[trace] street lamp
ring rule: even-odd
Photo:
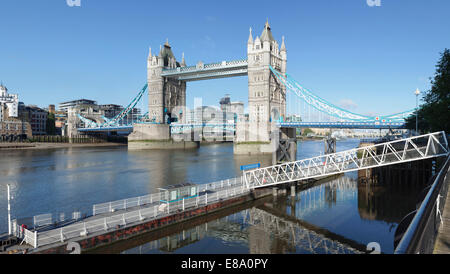
[[[418,133],[418,97],[420,94],[420,90],[417,88],[415,92],[416,98],[416,133]]]

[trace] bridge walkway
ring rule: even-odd
[[[442,215],[442,223],[439,229],[438,235],[437,236],[434,250],[433,254],[450,254],[450,192],[448,189],[445,202],[446,201]],[[445,184],[450,184],[450,169],[445,177]]]
[[[437,132],[429,134],[373,145],[358,148],[320,156],[263,168],[255,169],[244,172],[244,178],[247,185],[251,188],[256,188],[265,187],[298,181],[365,169],[420,160],[448,155],[449,151],[448,141],[444,132]]]

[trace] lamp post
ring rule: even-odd
[[[10,199],[11,201],[10,194],[10,186],[11,185],[7,184],[7,196],[8,206],[7,204],[8,208],[8,234],[10,235],[12,234],[11,217],[11,212]]]
[[[418,135],[418,97],[420,94],[420,90],[417,88],[415,92],[416,98],[416,132]]]

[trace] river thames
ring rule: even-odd
[[[421,187],[406,187],[402,185],[388,184],[381,186],[370,186],[357,183],[357,172],[353,172],[297,192],[295,198],[288,195],[268,198],[233,210],[229,210],[217,216],[179,228],[175,227],[165,234],[149,236],[103,248],[97,252],[106,253],[311,253],[343,253],[364,252],[364,247],[371,242],[378,242],[383,253],[393,253],[395,229],[403,217],[415,208],[416,199],[421,191]],[[264,166],[271,164],[270,157],[233,156],[233,144],[204,145],[197,150],[175,151],[128,151],[126,147],[68,148],[37,150],[15,150],[1,151],[0,164],[0,232],[7,232],[7,208],[6,185],[10,184],[13,198],[11,202],[12,216],[23,223],[30,222],[33,215],[51,213],[58,219],[61,213],[68,217],[75,211],[88,215],[92,214],[92,205],[156,192],[161,187],[184,182],[205,183],[241,176],[240,166],[260,162]],[[297,158],[302,159],[318,155],[324,148],[323,141],[305,141],[298,144]],[[337,142],[337,151],[358,147],[359,140],[351,139]],[[323,247],[311,248],[311,236],[316,243],[323,240],[342,247]],[[290,234],[285,231],[289,226]]]

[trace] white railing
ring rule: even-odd
[[[93,205],[93,215],[95,216],[101,214],[114,212],[120,210],[129,209],[135,207],[148,205],[159,202],[161,201],[160,193],[155,193],[143,196],[120,200],[99,204]],[[215,182],[206,184],[202,184],[198,185],[198,191],[199,193],[203,192],[207,190],[216,190],[225,188],[234,187],[242,184],[242,177],[237,177],[239,178],[234,178]]]
[[[161,201],[160,193],[153,193],[155,194],[150,194],[143,196],[126,199],[99,204],[93,206],[93,216],[100,214],[114,212],[118,210],[128,209],[133,207],[142,206]]]
[[[43,225],[48,225],[52,224],[52,214],[50,213],[46,214],[37,215],[33,217],[33,221],[34,227],[45,226]]]
[[[207,190],[215,190],[215,192],[198,196],[191,198],[183,199],[179,201],[170,203],[163,203],[122,213],[118,211],[115,215],[103,217],[99,216],[92,220],[88,220],[63,227],[51,230],[41,232],[29,233],[25,240],[35,247],[43,246],[54,243],[61,242],[71,239],[86,236],[90,234],[108,230],[118,226],[122,226],[147,220],[155,219],[201,206],[203,206],[226,199],[246,195],[250,191],[241,182],[240,177],[233,180],[226,180],[205,185],[202,189]],[[113,207],[119,201],[107,203]],[[99,206],[98,209],[99,211],[104,208]],[[127,203],[133,199],[126,199]]]
[[[24,241],[35,248],[39,247],[38,246],[38,232],[35,231],[35,232],[30,231],[25,228],[21,228],[23,229],[23,241]]]

